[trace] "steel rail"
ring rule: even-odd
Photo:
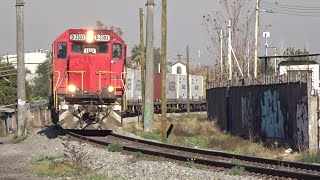
[[[281,160],[277,160],[273,159],[265,158],[250,156],[236,154],[219,151],[208,150],[192,148],[180,146],[170,144],[166,144],[158,142],[134,138],[113,133],[111,133],[111,136],[137,142],[146,144],[150,145],[163,147],[187,152],[196,153],[213,156],[217,156],[227,158],[232,158],[240,160],[254,162],[259,163],[263,163],[272,165],[276,165],[293,168],[298,168],[308,170],[320,171],[320,165],[304,163],[287,161]]]
[[[307,173],[298,172],[283,170],[253,166],[249,165],[226,162],[213,160],[209,160],[200,158],[194,159],[192,157],[163,152],[152,150],[143,149],[130,146],[123,146],[123,150],[133,152],[140,152],[147,155],[162,157],[175,160],[183,161],[187,162],[192,158],[194,163],[202,164],[205,165],[210,166],[227,168],[231,168],[239,166],[243,167],[247,172],[256,173],[281,177],[292,178],[297,179],[306,179],[311,180],[316,179],[320,179],[320,175]],[[93,145],[107,146],[112,143],[108,142],[105,142],[91,138],[85,136],[80,134],[86,134],[85,131],[80,130],[76,132],[74,131],[65,131],[65,135],[66,134],[77,139],[79,139],[88,142],[95,144]],[[137,140],[141,142],[142,141],[134,138],[133,139]],[[112,132],[111,135],[115,135]],[[159,143],[163,145],[165,144]],[[198,150],[200,149],[195,149]]]

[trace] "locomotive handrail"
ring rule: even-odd
[[[127,74],[127,72],[122,72],[121,74],[121,78],[122,84],[125,90],[126,90],[126,88],[124,82],[124,78],[127,78],[123,76]]]
[[[55,71],[53,72],[58,73],[58,77],[54,91],[56,91],[58,87],[58,83],[60,79],[61,74],[60,71]]]
[[[116,80],[118,80],[117,74],[115,72],[109,71],[96,71],[97,74],[99,74],[99,91],[101,88],[101,75],[104,74],[108,74],[113,75],[111,74],[115,75],[116,79],[114,79],[111,77],[110,78],[111,82],[113,79],[114,82],[114,88],[116,88]]]
[[[84,90],[84,75],[85,71],[78,70],[76,71],[65,71],[68,73],[80,73],[81,75],[81,90]]]

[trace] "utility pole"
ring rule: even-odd
[[[189,63],[189,46],[187,46],[186,48],[187,64],[187,68],[186,66],[187,70],[187,112],[189,116],[190,113],[190,79],[189,75],[190,76],[189,72],[190,68]]]
[[[247,65],[247,76],[250,77],[250,42],[248,42],[248,58],[247,62],[248,60]]]
[[[140,21],[140,43],[141,67],[141,86],[142,106],[141,104],[142,110],[142,123],[144,123],[144,115],[145,97],[145,57],[144,48],[145,50],[144,41],[144,28],[143,15],[144,17],[143,9],[141,8],[139,9]]]
[[[146,52],[146,71],[145,96],[144,125],[144,131],[151,131],[153,130],[154,110],[154,9],[155,3],[154,5],[154,0],[147,0],[146,7],[147,5],[147,20],[146,25],[147,23]]]
[[[228,32],[229,30],[228,39],[228,56],[229,72],[229,80],[233,79],[232,78],[232,53],[231,38],[231,19],[229,19]]]
[[[161,65],[162,88],[161,99],[161,113],[162,139],[164,142],[167,138],[167,131],[166,133],[167,125],[167,108],[166,89],[166,81],[167,65],[166,61],[167,57],[167,0],[162,0],[162,9],[161,28],[162,39],[161,44],[161,58],[162,56]]]
[[[221,28],[220,31],[220,83],[222,79],[223,67],[223,28]]]
[[[17,69],[17,95],[18,103],[17,101],[18,109],[18,120],[17,124],[18,128],[18,135],[20,136],[24,134],[25,132],[26,109],[26,102],[25,75],[24,54],[24,15],[23,10],[24,4],[23,0],[16,0],[16,8],[17,38]]]
[[[277,73],[277,58],[274,58],[274,75],[278,74]],[[277,49],[275,46],[274,50],[275,50],[274,54],[275,53],[274,55],[277,56]]]
[[[258,54],[258,38],[259,22],[259,12],[260,0],[256,0],[256,15],[255,30],[255,46],[254,61],[254,77],[257,78],[257,70]]]

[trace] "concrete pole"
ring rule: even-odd
[[[151,131],[153,130],[154,110],[154,9],[155,3],[154,5],[154,0],[147,0],[147,20],[146,25],[147,23],[146,52],[146,79],[145,88],[146,86],[145,93],[145,104],[144,109],[145,107],[144,116],[144,131]]]
[[[142,105],[142,123],[144,123],[144,114],[145,96],[145,55],[144,50],[145,52],[144,39],[144,23],[143,21],[144,13],[142,8],[139,9],[140,21],[140,43],[141,67],[141,87]]]
[[[222,79],[223,67],[223,28],[221,28],[220,31],[220,83]]]
[[[232,78],[232,53],[231,38],[231,19],[229,19],[228,32],[229,30],[228,39],[228,56],[229,72],[229,80],[233,79]]]
[[[187,46],[186,48],[187,64],[187,68],[186,66],[187,70],[187,112],[189,116],[190,113],[190,73],[189,58],[189,46]]]
[[[258,53],[258,39],[259,23],[259,10],[260,0],[256,0],[256,15],[255,30],[255,46],[254,61],[254,77],[257,78],[257,69]]]
[[[277,73],[277,58],[274,58],[274,75],[278,74]],[[277,48],[275,48],[275,56],[277,56]]]
[[[166,62],[167,58],[167,0],[162,0],[162,9],[161,28],[161,34],[162,38],[161,43],[161,74],[162,80],[161,107],[161,119],[162,139],[164,142],[167,138],[167,110],[166,85],[167,64]]]
[[[247,76],[250,77],[250,42],[248,42],[248,58],[247,62],[248,60],[247,65]]]
[[[18,110],[18,135],[20,136],[24,134],[25,132],[26,109],[26,103],[25,74],[24,53],[24,15],[23,10],[24,4],[23,0],[16,0],[16,8],[17,38],[17,46],[16,44],[17,52],[17,88]]]

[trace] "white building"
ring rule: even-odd
[[[279,69],[280,75],[286,74],[287,73],[291,71],[296,71],[300,72],[307,71],[312,71],[312,88],[316,90],[319,90],[319,68],[320,65],[317,62],[313,61],[282,61],[279,65]]]
[[[173,74],[186,75],[187,75],[187,69],[185,64],[178,62],[174,64],[173,64],[171,68],[172,69],[171,73]]]
[[[38,65],[42,63],[47,59],[49,51],[40,49],[38,49],[33,52],[29,52],[25,53],[25,58],[24,56],[25,62],[25,67],[31,71],[31,73],[35,73]],[[17,62],[17,55],[15,54],[13,55],[6,55],[0,56],[0,60],[2,60],[2,62],[7,62],[8,60],[10,64],[11,62],[16,68]]]

